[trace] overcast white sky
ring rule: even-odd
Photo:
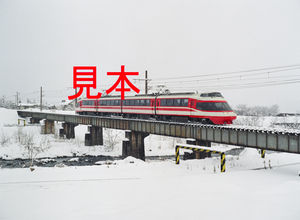
[[[45,100],[49,102],[58,102],[75,92],[67,87],[73,87],[73,66],[90,65],[97,67],[97,83],[99,91],[108,89],[116,81],[116,77],[106,76],[106,72],[119,71],[124,64],[125,70],[140,72],[140,78],[144,78],[144,71],[147,70],[153,85],[169,83],[173,77],[187,76],[188,80],[195,80],[193,84],[183,83],[170,86],[171,92],[197,90],[201,92],[207,90],[213,80],[218,81],[219,88],[214,90],[221,91],[232,107],[238,104],[259,105],[269,106],[278,103],[282,112],[300,112],[300,83],[293,83],[263,87],[248,88],[250,81],[245,81],[244,72],[237,73],[238,78],[223,79],[226,75],[212,76],[215,74],[294,65],[300,66],[300,1],[280,0],[238,1],[164,0],[120,0],[48,1],[41,0],[31,1],[0,0],[0,95],[12,100],[18,90],[23,103],[28,98],[38,100],[40,86],[45,92]],[[268,75],[257,75],[253,82],[271,81],[277,84],[279,80],[300,81],[300,69],[296,69],[277,73],[270,72],[267,79],[257,79]],[[144,87],[142,82],[134,84],[144,92]],[[232,83],[236,84],[229,89],[224,89],[224,85]],[[188,76],[201,76],[211,75],[205,78],[189,78]],[[169,78],[164,81],[154,82],[158,78]]]

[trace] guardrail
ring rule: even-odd
[[[221,158],[221,164],[220,168],[221,172],[225,172],[225,152],[227,151],[218,150],[210,149],[212,148],[198,146],[190,145],[176,144],[175,147],[175,163],[178,165],[180,162],[180,156],[179,151],[180,147],[182,149],[192,150],[196,152],[216,153],[220,154]]]

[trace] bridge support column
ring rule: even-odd
[[[68,139],[75,138],[75,129],[74,129],[76,125],[77,124],[67,123],[62,123],[62,127],[64,128],[60,129],[59,134],[60,137],[64,137],[64,136]]]
[[[198,152],[193,151],[192,153],[184,152],[183,160],[194,159],[200,159],[196,157],[196,155]],[[190,138],[186,140],[186,144],[192,145],[196,145],[196,140],[194,139]]]
[[[144,160],[145,160],[144,140],[144,138],[148,136],[150,134],[142,132],[138,132],[128,131],[129,130],[125,131],[125,140],[123,140],[122,147],[122,157],[125,158],[128,156],[132,156],[139,159]]]
[[[31,116],[30,120],[30,124],[39,124],[40,120],[41,119],[32,118]]]
[[[55,132],[54,121],[50,120],[44,120],[44,123],[41,128],[41,134],[55,134]]]
[[[200,146],[211,147],[211,142],[209,141],[199,140],[195,141],[198,143],[196,144]],[[211,157],[211,152],[205,153],[207,152],[196,152],[198,153],[198,157],[200,158],[195,157],[198,159],[203,159],[207,157]]]
[[[211,153],[201,152],[197,152],[189,153],[185,152],[183,160],[192,159],[203,159],[207,157],[211,157]],[[207,147],[211,147],[211,142],[209,141],[199,140],[191,139],[187,139],[186,142],[186,144],[193,145],[203,146]]]
[[[103,128],[101,127],[93,126],[89,126],[88,129],[89,133],[85,134],[85,146],[103,145]]]

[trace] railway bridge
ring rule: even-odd
[[[39,123],[40,120],[45,120],[42,133],[47,134],[54,133],[54,122],[57,121],[63,122],[63,127],[60,131],[60,135],[70,138],[75,138],[75,134],[74,127],[80,124],[88,125],[89,132],[85,137],[85,145],[89,146],[96,145],[103,145],[103,127],[108,128],[125,130],[125,139],[123,142],[123,157],[132,156],[143,160],[145,159],[144,144],[144,138],[151,134],[184,138],[194,139],[194,144],[202,146],[210,147],[212,142],[260,149],[293,153],[300,154],[300,131],[282,131],[259,128],[251,128],[240,126],[207,125],[196,123],[186,123],[136,119],[130,119],[119,117],[104,117],[85,115],[77,115],[54,113],[23,111],[18,111],[19,117],[29,117],[31,123]],[[196,158],[203,158],[205,155],[198,154]]]

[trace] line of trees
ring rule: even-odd
[[[245,104],[238,104],[234,109],[234,110],[237,115],[250,116],[276,116],[279,112],[279,106],[276,104],[269,107],[265,106],[256,106],[250,107]]]
[[[6,100],[5,96],[1,96],[3,97],[0,97],[0,107],[3,108],[12,109],[16,109],[16,103],[12,101],[8,100]]]

